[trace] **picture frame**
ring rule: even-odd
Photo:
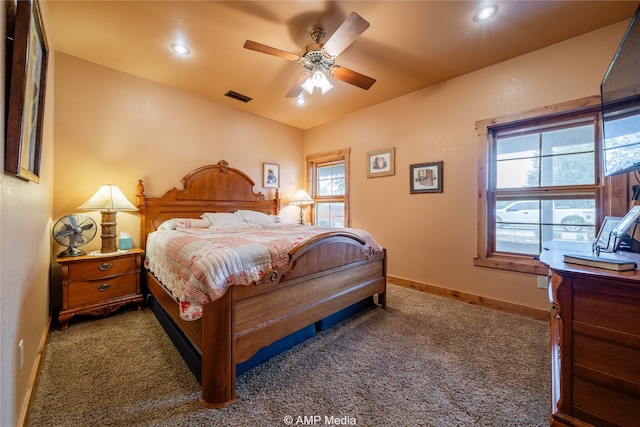
[[[272,163],[263,163],[263,188],[278,188],[280,184],[280,180],[279,165]]]
[[[618,224],[622,219],[622,217],[606,216],[603,221],[594,243],[594,250],[597,252],[616,252],[620,241],[615,234],[614,231]]]
[[[14,24],[11,65],[7,71],[9,86],[5,149],[5,171],[25,180],[39,182],[42,147],[42,139],[48,60],[49,50],[37,0],[17,1]]]
[[[612,232],[618,242],[614,252],[619,249],[628,250],[635,252],[640,252],[640,228],[638,227],[640,220],[640,205],[634,205],[627,213],[616,225]]]
[[[366,157],[366,162],[367,178],[390,176],[395,175],[395,148],[387,148],[383,149],[367,152]]]
[[[443,192],[443,161],[432,162],[415,164],[410,164],[410,194],[427,193],[439,193]]]

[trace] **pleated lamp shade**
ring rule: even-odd
[[[117,186],[109,185],[103,185],[91,198],[79,207],[78,209],[100,211],[102,215],[102,221],[101,225],[102,229],[102,242],[101,253],[112,253],[118,250],[116,242],[117,238],[116,227],[116,215],[118,211],[138,211],[138,209],[128,200]]]

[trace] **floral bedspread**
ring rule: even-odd
[[[201,228],[155,231],[147,236],[145,267],[154,274],[179,302],[181,317],[186,320],[196,320],[202,316],[202,305],[221,297],[231,285],[248,285],[261,280],[273,270],[285,268],[289,261],[289,250],[320,234],[337,230],[334,228],[312,227],[289,224],[279,224],[275,227],[234,230],[214,230]],[[379,252],[382,248],[369,233],[363,230],[350,228],[338,230],[348,231],[361,237],[366,241],[365,249]]]

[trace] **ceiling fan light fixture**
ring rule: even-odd
[[[307,93],[312,94],[315,87],[313,80],[310,76],[301,86]]]
[[[318,71],[313,76],[314,80],[314,84],[321,89],[322,94],[324,94],[333,88],[333,86],[328,80],[326,76],[323,72]]]
[[[311,95],[316,87],[320,89],[322,94],[324,94],[332,89],[333,85],[329,82],[326,76],[323,72],[318,70],[314,72],[312,76],[307,79],[302,85],[303,89]]]

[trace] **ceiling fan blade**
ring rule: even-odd
[[[268,54],[292,61],[297,61],[301,58],[299,56],[285,51],[255,42],[250,40],[245,40],[244,48],[255,51]]]
[[[339,66],[334,66],[331,70],[331,75],[338,80],[348,83],[361,88],[367,90],[377,81],[372,78],[356,72],[352,70]]]
[[[336,57],[352,43],[368,28],[370,24],[356,13],[352,12],[347,18],[326,42],[323,47],[324,52],[332,57]]]
[[[302,91],[303,90],[302,85],[309,77],[308,73],[304,73],[298,80],[290,90],[287,94],[286,97],[291,97],[295,98],[299,96]]]

